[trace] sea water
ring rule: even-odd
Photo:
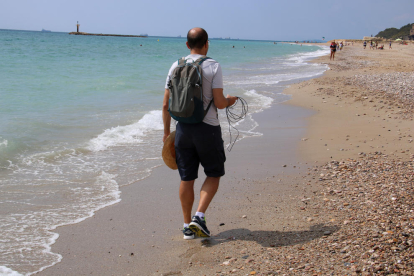
[[[147,37],[143,38],[74,36],[63,33],[52,33],[0,30],[0,254],[0,275],[30,275],[60,261],[62,257],[49,249],[59,236],[53,231],[56,227],[79,222],[93,215],[95,211],[123,200],[119,188],[126,185],[140,185],[140,181],[150,175],[156,167],[163,166],[161,155],[163,128],[161,111],[166,75],[172,63],[179,58],[188,54],[184,38]],[[221,63],[224,76],[224,93],[243,97],[248,103],[249,112],[247,118],[236,125],[240,138],[262,135],[254,130],[258,124],[251,115],[278,103],[288,100],[289,96],[282,93],[284,88],[292,82],[320,75],[328,68],[324,65],[308,63],[309,59],[329,53],[327,48],[266,41],[218,40],[211,39],[208,55]],[[225,145],[229,144],[230,138],[225,111],[221,110],[219,115],[223,130]],[[237,133],[231,128],[233,140]]]

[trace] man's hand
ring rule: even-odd
[[[238,97],[227,95],[227,97],[224,97],[223,90],[222,88],[215,88],[217,89],[213,89],[213,97],[215,106],[219,109],[223,109],[232,105],[236,102],[237,98]]]
[[[163,142],[164,144],[167,138],[170,134],[171,133],[166,134],[165,132],[163,138]]]
[[[234,105],[234,104],[237,100],[239,98],[234,96],[228,95],[226,97],[229,103],[227,107],[229,107],[233,105]]]

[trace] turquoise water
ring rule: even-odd
[[[184,39],[157,37],[137,38],[74,36],[63,33],[47,33],[0,30],[0,142],[0,231],[3,235],[0,239],[0,274],[10,274],[14,271],[28,275],[60,261],[61,256],[50,251],[49,246],[58,237],[52,230],[58,226],[78,222],[91,216],[95,211],[122,200],[118,188],[127,185],[139,185],[139,180],[149,176],[153,169],[163,164],[160,155],[162,132],[161,108],[166,75],[171,64],[180,57],[188,54]],[[208,55],[221,63],[224,74],[225,93],[244,97],[248,102],[250,115],[290,98],[281,92],[291,82],[316,76],[323,73],[325,66],[305,62],[310,59],[328,53],[325,48],[258,41],[211,40]],[[258,123],[249,116],[237,125],[241,138],[262,135],[254,130]],[[224,111],[220,111],[225,143],[230,142]]]

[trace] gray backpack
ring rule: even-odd
[[[213,101],[211,100],[206,110],[204,110],[203,101],[203,93],[202,86],[203,74],[201,66],[202,62],[210,58],[203,56],[191,63],[187,63],[184,57],[178,60],[178,66],[173,70],[171,79],[168,85],[170,93],[169,102],[169,108],[168,110],[172,118],[180,122],[193,124],[202,122]]]

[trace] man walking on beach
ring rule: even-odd
[[[217,109],[223,109],[234,104],[237,98],[233,96],[228,95],[224,98],[223,91],[223,78],[220,64],[212,59],[206,59],[202,64],[203,77],[202,82],[204,109],[207,109],[208,104],[213,101],[206,115],[201,123],[193,124],[189,124],[178,122],[176,126],[175,147],[177,165],[181,180],[179,193],[184,219],[183,234],[184,232],[184,239],[193,239],[195,235],[203,237],[210,237],[210,233],[206,224],[205,213],[209,205],[218,189],[220,178],[225,174],[224,163],[226,159],[224,149],[220,125],[218,118]],[[191,62],[207,55],[209,47],[208,34],[203,28],[193,28],[188,32],[186,44],[191,53],[185,58]],[[171,117],[168,111],[170,94],[169,85],[172,73],[178,65],[178,60],[170,68],[166,81],[162,112],[164,127],[164,133],[163,142],[169,136]],[[201,188],[200,195],[200,199],[197,211],[192,218],[191,215],[194,199],[194,183],[198,176],[199,163],[203,166],[206,178]]]

